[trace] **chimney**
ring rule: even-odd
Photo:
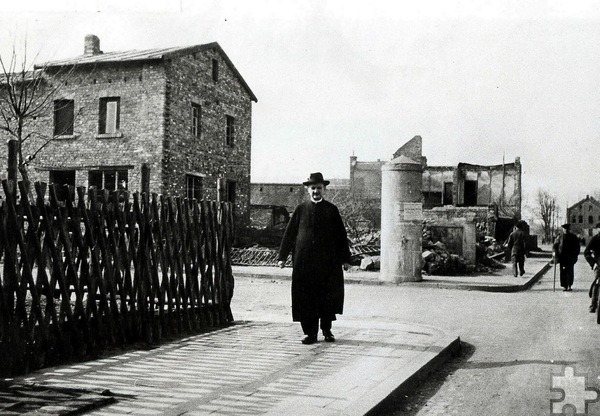
[[[92,34],[85,35],[84,48],[84,55],[86,56],[102,54],[103,53],[100,49],[100,39],[96,36]]]

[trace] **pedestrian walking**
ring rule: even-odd
[[[591,313],[596,312],[598,301],[598,297],[600,285],[599,286],[600,280],[600,223],[597,223],[595,229],[595,235],[592,237],[584,250],[584,257],[594,272],[595,278],[589,290],[589,295],[592,299],[591,304],[589,309]]]
[[[332,321],[336,320],[336,314],[342,314],[344,301],[344,284],[343,269],[350,259],[350,254],[345,227],[337,207],[322,197],[328,183],[320,172],[311,173],[307,181],[303,182],[311,199],[299,205],[295,209],[284,233],[279,252],[278,265],[283,268],[288,255],[292,252],[292,320],[299,322],[306,337],[301,342],[305,344],[314,344],[317,340],[319,324],[326,342],[334,342],[335,338],[331,331]]]
[[[513,231],[510,235],[508,241],[508,252],[510,253],[511,257],[514,278],[518,276],[518,275],[523,276],[525,273],[524,267],[526,251],[526,235],[523,229],[525,225],[525,221],[519,220],[516,224]]]
[[[568,223],[561,225],[563,231],[556,239],[553,245],[553,261],[559,263],[560,283],[563,288],[563,291],[571,291],[574,280],[574,266],[577,261],[580,250],[580,243],[578,237],[574,234],[570,232],[571,225]]]

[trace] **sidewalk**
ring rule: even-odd
[[[306,347],[299,342],[297,325],[266,322],[241,322],[233,326],[164,345],[152,350],[138,350],[76,365],[52,368],[14,381],[48,388],[85,389],[115,396],[116,402],[86,413],[97,416],[120,415],[320,415],[365,415],[393,391],[404,391],[460,349],[459,338],[427,326],[398,323],[370,323],[367,329],[346,324],[336,326],[337,341],[333,343],[320,342]],[[28,414],[77,414],[79,409],[67,406],[48,405]]]
[[[525,266],[526,272],[524,276],[515,278],[512,274],[511,264],[507,264],[505,269],[495,270],[488,274],[481,274],[469,276],[436,276],[424,275],[422,282],[413,282],[401,283],[405,285],[424,287],[433,287],[449,289],[476,290],[499,292],[514,292],[530,289],[551,267],[550,261],[551,257],[528,257]],[[233,274],[240,277],[272,279],[291,279],[292,269],[288,267],[282,269],[272,266],[233,266]],[[346,283],[384,285],[393,284],[379,280],[379,271],[345,271],[344,278]]]

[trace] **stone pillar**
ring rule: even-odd
[[[421,272],[422,262],[422,223],[423,219],[422,204],[422,165],[420,161],[402,155],[382,166],[381,237],[381,259],[380,280],[390,282],[397,283],[422,280]]]

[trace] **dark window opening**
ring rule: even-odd
[[[201,106],[195,103],[192,103],[192,119],[191,132],[193,136],[200,137],[201,133]]]
[[[464,181],[464,206],[477,206],[477,181]]]
[[[442,192],[423,192],[424,200],[424,208],[429,209],[435,207],[442,206]]]
[[[443,205],[453,205],[453,183],[451,182],[444,182],[443,201]]]
[[[194,175],[186,175],[186,195],[188,199],[192,199],[201,200],[202,198],[202,190],[203,184],[202,177]]]
[[[226,116],[226,144],[229,146],[234,146],[235,122],[235,121],[234,117],[230,116]]]
[[[55,100],[54,103],[54,136],[67,135],[73,135],[74,113],[74,100]]]
[[[218,82],[219,78],[219,63],[217,59],[212,59],[212,77],[213,81]]]
[[[150,169],[147,164],[143,163],[141,169],[141,189],[142,193],[144,193],[149,194],[150,190]]]
[[[225,197],[226,202],[231,202],[229,203],[235,204],[236,198],[236,182],[228,180],[227,180],[225,184]]]
[[[577,222],[582,223],[583,223],[583,215],[579,215],[579,219],[578,217],[579,221]]]
[[[594,218],[593,216],[589,216],[588,219],[589,224],[593,224],[594,222]]]
[[[100,98],[99,121],[99,134],[112,134],[117,133],[120,127],[120,97],[104,97]]]
[[[75,170],[51,170],[49,176],[49,183],[56,185],[56,196],[59,201],[65,201],[70,195],[72,200],[74,199],[75,174]],[[71,188],[71,194],[69,191],[69,186],[74,188]]]

